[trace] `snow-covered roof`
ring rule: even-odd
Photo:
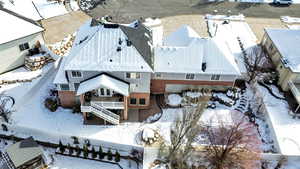
[[[120,27],[112,28],[108,28],[103,25],[98,25],[97,28],[98,29],[93,35],[89,36],[88,35],[81,39],[82,42],[87,41],[83,44],[79,43],[75,43],[75,49],[76,48],[80,48],[76,53],[71,51],[70,60],[65,67],[65,70],[72,70],[95,71],[120,71],[143,72],[152,72],[151,68],[144,59],[135,47],[134,45],[127,45],[127,37]],[[84,32],[89,30],[84,29]],[[78,47],[76,45],[80,45]]]
[[[14,1],[8,0],[2,0],[3,4],[3,7],[27,18],[31,19],[35,21],[41,20],[42,18],[39,14],[31,0],[12,0]]]
[[[89,20],[80,27],[77,32],[74,40],[73,45],[68,55],[61,58],[60,62],[61,62],[57,73],[54,80],[54,84],[67,84],[68,82],[68,81],[65,74],[65,66],[71,61],[72,57],[73,56],[77,54],[81,49],[81,47],[85,45],[88,41],[87,40],[80,43],[80,41],[86,37],[91,37],[98,31],[98,27],[96,26],[90,27],[92,20]]]
[[[129,96],[129,85],[126,83],[104,74],[103,74],[96,77],[85,81],[81,83],[80,84],[76,94],[79,95],[95,89],[102,88],[107,88],[112,90],[125,96]]]
[[[43,28],[20,17],[13,15],[13,14],[3,10],[0,10],[0,20],[2,23],[0,29],[0,44],[6,43],[20,38],[24,37],[40,32],[44,30]]]
[[[154,61],[154,71],[157,72],[184,73],[200,73],[221,74],[240,75],[239,69],[234,59],[234,55],[230,51],[227,46],[222,39],[218,38],[207,39],[201,38],[188,26],[182,26],[177,32],[185,32],[186,37],[176,38],[174,33],[170,34],[171,38],[167,37],[166,40],[173,39],[173,43],[170,41],[163,44],[173,44],[155,48]],[[203,72],[202,67],[202,63],[206,63],[206,68]],[[183,41],[185,43],[175,43],[175,38],[179,41]]]
[[[290,67],[292,71],[296,72],[300,72],[300,50],[299,46],[300,42],[300,30],[282,29],[265,29],[266,32],[280,53],[282,57],[283,58],[281,58],[286,67]]]
[[[190,27],[186,25],[184,25],[179,28],[179,29],[174,32],[173,32],[168,36],[164,39],[164,45],[169,46],[187,46],[193,38],[200,38],[200,36]]]

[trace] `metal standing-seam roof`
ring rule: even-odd
[[[239,69],[234,59],[234,57],[226,45],[222,40],[218,38],[214,38],[208,39],[200,38],[191,28],[187,26],[183,26],[176,31],[170,35],[172,37],[167,37],[164,42],[165,46],[155,48],[154,61],[154,71],[157,72],[182,73],[202,73],[217,74],[240,75]],[[206,67],[205,71],[202,70],[202,64],[205,63]]]
[[[95,71],[119,71],[142,72],[152,72],[151,68],[138,51],[133,44],[127,46],[127,40],[128,38],[119,26],[115,28],[108,28],[102,25],[98,25],[98,30],[92,37],[88,39],[86,44],[84,44],[78,52],[73,55],[71,60],[66,64],[65,70],[72,70]]]

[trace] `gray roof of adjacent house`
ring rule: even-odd
[[[294,72],[300,72],[300,30],[284,29],[265,29],[266,32],[278,50],[282,57],[281,59],[285,66],[290,68]]]
[[[6,152],[13,163],[15,167],[17,167],[21,166],[27,162],[39,156],[43,155],[43,151],[41,147],[31,138],[30,138],[23,140],[14,144],[9,146],[6,150]]]

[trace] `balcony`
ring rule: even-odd
[[[119,96],[103,97],[91,96],[91,98],[89,99],[85,99],[83,106],[90,106],[92,104],[96,104],[106,109],[125,109],[124,100],[123,96]]]

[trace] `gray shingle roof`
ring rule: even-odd
[[[16,167],[17,167],[21,166],[27,162],[39,156],[43,155],[43,151],[41,147],[39,147],[37,143],[31,138],[29,138],[24,140],[23,140],[14,144],[9,146],[6,150],[6,152],[11,160],[15,166]]]

